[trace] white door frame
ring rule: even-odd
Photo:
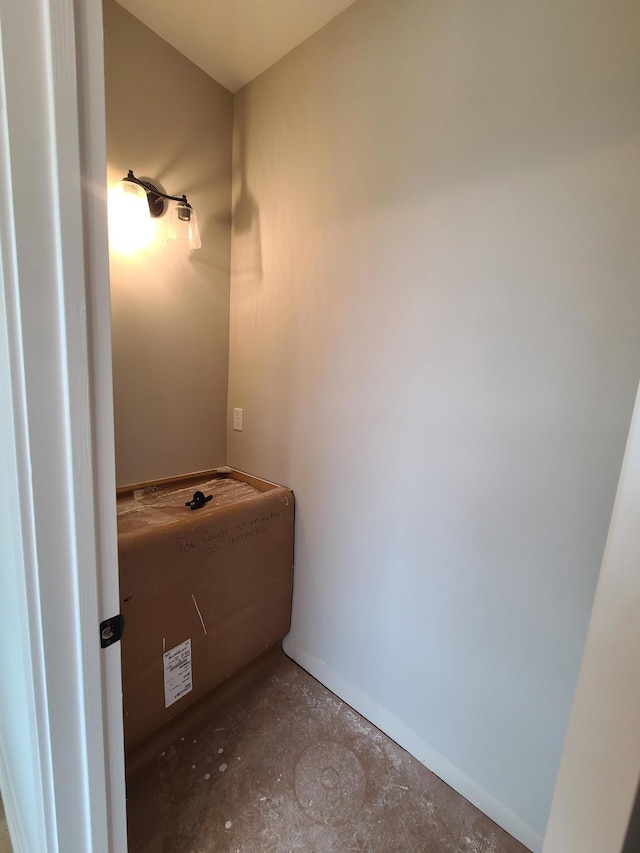
[[[544,846],[544,853],[621,853],[640,780],[640,555],[640,394],[639,390],[630,430],[583,656]]]
[[[97,0],[0,0],[2,83],[0,94],[0,156],[2,291],[0,375],[10,381],[2,400],[9,408],[0,461],[14,490],[15,510],[0,520],[0,534],[12,537],[11,559],[3,568],[3,588],[21,634],[16,638],[27,669],[21,689],[2,698],[9,712],[0,716],[0,781],[5,791],[7,816],[18,853],[123,853],[127,850],[119,645],[100,650],[98,622],[118,612],[117,557],[106,209],[106,171],[101,3]],[[17,765],[12,746],[18,743],[32,759],[29,772]],[[21,721],[18,714],[20,696],[29,718]],[[8,503],[7,486],[0,496]]]

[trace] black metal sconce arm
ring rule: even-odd
[[[132,170],[129,170],[127,175],[123,180],[132,182],[142,187],[146,190],[151,217],[160,217],[165,211],[165,200],[172,200],[180,203],[191,209],[191,205],[188,203],[186,195],[179,197],[167,194],[159,190],[156,186],[149,182],[141,180],[135,176]]]

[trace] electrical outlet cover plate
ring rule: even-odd
[[[243,431],[243,408],[234,408],[233,413],[233,429],[236,431]]]

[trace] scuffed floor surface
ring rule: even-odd
[[[0,853],[12,853],[12,847],[2,801],[0,798]]]
[[[159,736],[140,747],[128,761],[129,851],[133,853],[362,853],[526,853],[526,849],[279,651],[272,651],[177,720]]]

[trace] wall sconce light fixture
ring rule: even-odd
[[[188,202],[186,195],[179,197],[164,193],[151,183],[138,179],[130,169],[127,176],[120,181],[114,190],[114,202],[118,212],[114,211],[119,231],[123,231],[133,239],[133,235],[141,235],[135,238],[138,245],[146,245],[149,241],[151,218],[161,217],[166,212],[168,200],[176,202],[171,209],[167,233],[167,241],[191,249],[201,248],[201,241],[197,215]]]

